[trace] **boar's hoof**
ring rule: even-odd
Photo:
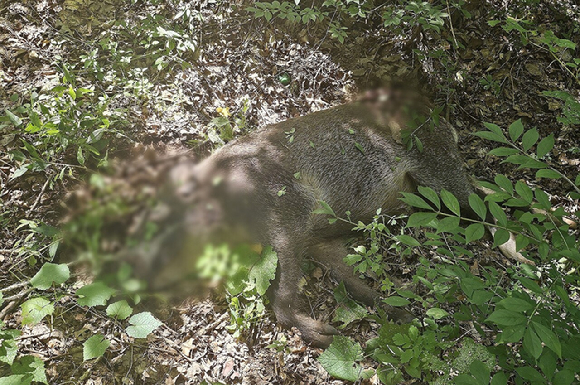
[[[334,335],[339,334],[338,330],[331,326],[320,321],[314,319],[305,314],[298,314],[294,316],[294,324],[300,331],[304,341],[315,347],[324,348],[328,347],[331,343]]]

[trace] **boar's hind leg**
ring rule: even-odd
[[[302,275],[300,264],[301,252],[289,246],[287,241],[283,241],[282,244],[272,244],[278,255],[278,261],[279,265],[276,278],[270,289],[270,296],[273,310],[279,323],[287,327],[295,326],[300,330],[303,340],[315,346],[326,348],[332,341],[332,335],[339,334],[337,330],[331,326],[320,321],[314,319],[308,315],[304,309],[304,302],[299,293],[299,282]],[[292,242],[292,244],[301,244],[297,243]]]
[[[381,298],[381,294],[371,288],[353,272],[353,267],[349,266],[344,262],[344,258],[348,253],[348,249],[346,243],[343,239],[338,238],[316,244],[316,245],[308,250],[314,260],[319,261],[330,269],[333,276],[337,281],[344,283],[349,294],[356,300],[369,306],[373,306],[379,302]],[[404,310],[392,307],[383,303],[379,305],[384,309],[391,320],[405,322],[409,322],[413,319],[412,315]]]

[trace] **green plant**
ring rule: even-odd
[[[494,192],[482,199],[474,193],[468,201],[481,220],[462,218],[456,198],[444,190],[439,194],[429,188],[419,187],[420,195],[405,193],[402,199],[407,205],[423,210],[410,215],[406,227],[427,227],[422,247],[435,248],[435,253],[444,256],[442,264],[422,258],[413,280],[423,288],[419,293],[398,289],[384,301],[391,306],[405,306],[412,302],[424,309],[421,324],[393,325],[379,315],[379,337],[367,342],[366,353],[379,363],[377,374],[383,383],[398,383],[407,375],[433,384],[506,384],[511,381],[544,384],[572,384],[580,368],[580,354],[576,348],[580,338],[580,312],[572,299],[580,284],[580,240],[564,218],[575,216],[561,208],[553,209],[547,194],[538,187],[532,189],[523,181],[513,183],[501,174],[495,177],[495,183],[483,183]],[[486,122],[486,130],[475,135],[507,145],[490,151],[490,155],[503,157],[505,162],[536,171],[537,178],[563,179],[572,189],[571,196],[579,197],[580,177],[568,178],[547,162],[554,143],[552,136],[541,139],[535,129],[525,130],[520,120],[508,127],[509,140],[498,126]],[[483,237],[485,220],[489,211],[497,221],[494,236],[494,247],[507,241],[510,232],[515,233],[517,249],[537,263],[538,267],[527,265],[509,267],[503,273],[492,267],[480,266],[475,270],[462,259],[473,257],[465,245]],[[376,270],[377,251],[375,231],[391,241],[396,238],[375,219],[370,225],[355,224],[357,229],[365,229],[371,241],[370,248],[357,247],[358,254],[346,257],[348,263],[360,263],[355,271]],[[352,372],[351,368],[358,368],[359,355],[340,360],[340,370],[336,369],[337,362],[323,364],[334,376],[352,380],[362,378],[362,371]],[[351,221],[337,216],[330,207],[322,202],[317,212],[331,216],[330,221]],[[404,247],[419,247],[420,241],[410,237],[403,242]],[[473,343],[473,339],[494,341],[484,346]],[[506,215],[502,207],[512,211],[513,219]],[[467,221],[468,227],[460,226],[460,220]],[[348,342],[350,351],[357,347]],[[459,338],[467,333],[472,338]]]

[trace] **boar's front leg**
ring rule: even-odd
[[[295,326],[300,330],[303,340],[317,347],[326,348],[332,341],[333,335],[339,333],[334,327],[312,318],[305,310],[304,298],[299,292],[299,282],[302,275],[300,261],[303,254],[304,237],[289,237],[281,231],[272,243],[273,248],[277,251],[279,265],[277,271],[277,276],[270,289],[270,297],[273,309],[279,323],[287,327]]]
[[[348,255],[348,249],[346,246],[346,240],[342,238],[333,239],[321,241],[307,250],[312,258],[320,262],[330,269],[332,276],[339,282],[343,282],[348,293],[356,300],[363,303],[368,306],[378,305],[381,299],[381,294],[370,287],[354,273],[353,267],[349,266],[344,262],[344,258]],[[407,322],[412,321],[413,315],[404,310],[381,303],[380,305],[386,312],[389,318],[394,321]]]

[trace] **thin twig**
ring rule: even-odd
[[[28,211],[26,216],[30,216],[30,215],[36,208],[36,207],[40,201],[40,200],[43,195],[50,180],[48,177],[42,188],[37,198],[34,203]]]

